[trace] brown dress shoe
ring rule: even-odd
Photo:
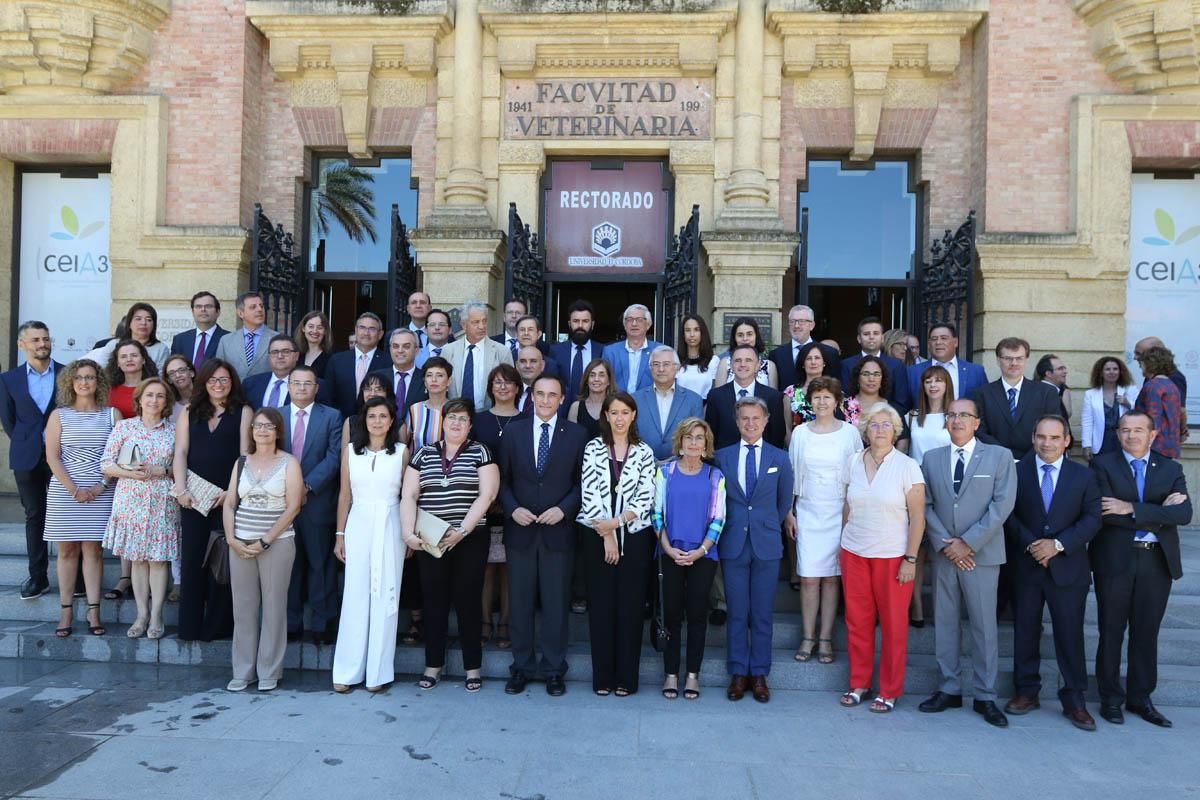
[[[1017,695],[1013,697],[1004,707],[1004,711],[1009,714],[1018,715],[1023,715],[1040,708],[1040,701],[1035,697],[1031,698]]]
[[[1096,730],[1096,724],[1093,718],[1087,710],[1083,708],[1070,710],[1064,708],[1063,715],[1068,718],[1075,727],[1081,730],[1091,732]]]
[[[737,701],[742,700],[749,684],[749,677],[742,675],[733,675],[731,679],[727,692],[727,698],[732,701]]]
[[[766,678],[764,675],[753,676],[753,684],[752,693],[755,700],[761,703],[767,703],[770,699],[770,691],[767,685]]]

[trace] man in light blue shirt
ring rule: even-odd
[[[651,386],[653,382],[649,367],[650,354],[659,343],[649,339],[647,335],[653,324],[652,314],[648,308],[641,304],[633,304],[626,309],[623,316],[623,323],[626,334],[625,340],[612,343],[604,348],[603,357],[612,365],[614,385],[634,395],[638,390]]]
[[[451,332],[451,324],[449,316],[446,312],[440,309],[433,309],[428,315],[424,332],[426,341],[417,354],[415,361],[416,367],[422,368],[427,360],[431,357],[442,355],[442,349],[449,343]]]

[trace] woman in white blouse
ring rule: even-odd
[[[679,356],[681,367],[676,376],[677,384],[699,394],[704,401],[713,386],[720,359],[714,354],[711,338],[707,325],[699,315],[688,313],[682,319],[679,341],[683,344],[676,348]]]
[[[863,411],[858,425],[867,442],[867,449],[851,458],[841,545],[841,558],[850,668],[850,689],[841,695],[842,706],[858,706],[869,687],[874,667],[876,623],[881,631],[879,691],[869,710],[876,713],[890,713],[903,689],[908,628],[906,617],[912,594],[918,550],[925,528],[925,495],[923,474],[915,461],[894,447],[903,422],[889,403],[880,402]]]
[[[1091,371],[1090,382],[1091,387],[1084,393],[1081,427],[1081,444],[1085,456],[1090,461],[1094,454],[1113,450],[1120,447],[1115,434],[1119,418],[1132,409],[1137,397],[1137,391],[1130,371],[1122,360],[1114,356],[1104,356],[1096,361]]]
[[[636,426],[637,406],[631,394],[619,391],[604,401],[599,422],[600,435],[590,440],[585,447],[581,478],[582,500],[577,520],[596,535],[584,534],[584,560],[587,582],[589,625],[594,692],[598,695],[628,696],[638,690],[643,623],[642,611],[656,538],[651,525],[655,496],[656,461],[652,449],[639,439]]]
[[[916,408],[909,412],[908,421],[910,436],[909,455],[920,465],[925,454],[930,450],[950,444],[949,433],[945,425],[945,410],[955,398],[952,380],[947,370],[940,366],[932,365],[923,371],[921,379],[922,390]],[[914,583],[914,590],[909,612],[909,624],[916,628],[923,628],[925,623],[921,592],[923,569],[927,559],[927,550],[923,543],[918,554]]]

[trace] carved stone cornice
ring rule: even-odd
[[[170,12],[170,0],[25,0],[0,4],[0,90],[10,94],[106,94],[136,75],[146,62],[152,46],[153,32]]]
[[[1137,92],[1159,94],[1200,91],[1200,3],[1189,0],[1074,0],[1075,10],[1090,26],[1092,49],[1111,77]]]
[[[338,106],[348,149],[352,156],[369,157],[368,139],[372,108],[402,102],[424,106],[426,99],[423,82],[437,73],[437,44],[452,29],[452,11],[447,0],[417,0],[405,6],[404,13],[386,13],[373,6],[273,0],[248,0],[246,13],[251,23],[269,40],[269,60],[277,76],[291,84],[293,106]]]
[[[903,98],[906,107],[937,107],[937,88],[953,74],[959,64],[962,38],[972,31],[984,16],[982,11],[907,11],[860,15],[842,15],[794,9],[795,4],[786,0],[769,0],[767,12],[767,27],[783,39],[783,75],[795,79],[797,105],[804,107],[852,107],[854,126],[852,161],[872,158],[883,109],[893,107],[892,98]]]

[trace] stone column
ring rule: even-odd
[[[485,207],[486,189],[481,168],[482,104],[482,29],[477,0],[458,0],[455,13],[453,130],[450,168],[444,191],[444,202],[448,209],[434,210],[434,216],[443,225],[450,223],[457,227],[483,227],[492,225]],[[453,223],[445,217],[454,217]]]

